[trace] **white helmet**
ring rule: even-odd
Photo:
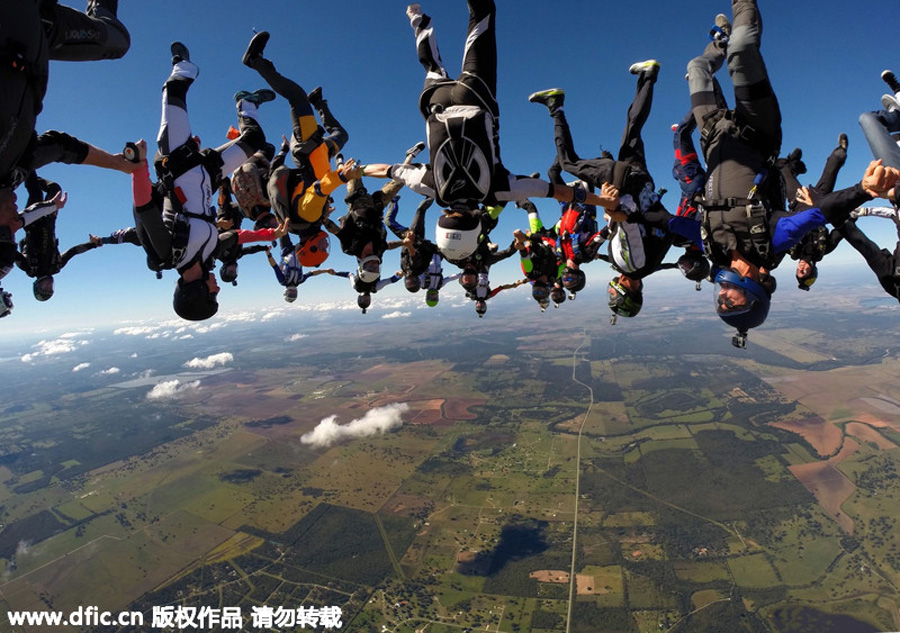
[[[380,258],[374,255],[371,255],[359,260],[358,267],[358,278],[364,282],[369,283],[376,282],[380,277],[380,268],[381,262]]]
[[[447,260],[460,260],[470,256],[477,248],[481,231],[481,221],[477,211],[460,215],[443,215],[437,220],[435,244]]]

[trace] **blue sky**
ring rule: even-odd
[[[338,5],[287,0],[260,0],[252,6],[233,0],[121,0],[120,15],[132,34],[132,48],[123,60],[79,64],[52,62],[49,89],[37,130],[61,129],[109,151],[119,151],[125,141],[145,137],[154,149],[160,114],[160,89],[169,69],[169,42],[185,41],[202,71],[188,98],[192,124],[205,146],[221,144],[228,126],[235,122],[233,92],[264,86],[257,74],[239,63],[254,28],[273,33],[266,53],[283,73],[309,89],[321,84],[333,110],[351,134],[344,154],[365,162],[399,161],[405,149],[424,137],[424,123],[415,107],[423,79],[403,2],[346,0]],[[555,86],[567,89],[567,113],[579,152],[585,157],[617,150],[635,82],[626,70],[632,62],[655,57],[662,65],[653,110],[644,131],[649,166],[657,184],[671,191],[663,200],[672,209],[676,204],[670,127],[689,107],[685,68],[689,59],[702,51],[715,13],[731,13],[727,0],[623,3],[569,0],[550,3],[534,0],[498,0],[499,89],[502,155],[507,168],[522,173],[547,170],[554,153],[551,121],[544,108],[526,102],[529,92]],[[886,44],[896,39],[892,23],[841,0],[760,1],[764,22],[763,51],[784,115],[784,152],[801,146],[810,172],[804,182],[814,182],[840,131],[850,135],[849,159],[837,183],[840,188],[858,181],[871,155],[856,121],[861,112],[877,108],[885,88],[878,75],[886,67],[900,71],[900,60]],[[16,269],[2,283],[14,296],[15,312],[0,323],[0,337],[45,329],[171,318],[172,273],[160,281],[146,268],[142,250],[129,245],[104,247],[75,258],[56,278],[56,295],[46,304],[33,300],[30,280]],[[130,177],[81,165],[46,167],[42,175],[60,183],[70,198],[57,223],[61,250],[87,239],[88,233],[103,235],[131,224]],[[238,287],[224,286],[219,300],[224,312],[279,306],[289,309],[263,255],[242,259]],[[434,17],[441,52],[451,75],[459,69],[468,11],[461,0],[423,3],[423,9]],[[322,275],[301,286],[297,307],[321,302],[356,301],[347,281]],[[261,123],[273,143],[289,132],[288,104],[281,99],[261,107]],[[897,235],[888,222],[866,218],[860,226],[891,250]],[[506,245],[513,229],[526,224],[521,211],[507,209],[493,240]],[[865,266],[855,253],[842,246],[821,268],[823,276],[838,266]],[[588,269],[588,292],[601,293],[611,271],[600,262]],[[791,261],[778,270],[783,280],[779,301],[794,300]],[[408,190],[401,192],[401,220],[409,221],[420,198]],[[495,267],[496,282],[512,280],[519,270],[516,258]],[[346,271],[354,264],[334,247],[328,265]],[[374,298],[410,299],[399,283]],[[549,201],[538,203],[545,220],[554,220],[559,206]],[[694,289],[678,277],[666,276],[660,284],[678,284],[688,293]],[[396,252],[387,254],[385,270],[399,268]],[[523,309],[534,309],[524,289],[518,290]],[[731,86],[722,72],[726,95]]]

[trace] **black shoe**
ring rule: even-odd
[[[254,104],[258,106],[263,103],[272,101],[277,97],[274,91],[267,89],[260,89],[253,92],[243,91],[238,91],[234,96],[235,101],[239,101],[243,100]]]
[[[790,169],[792,174],[796,176],[801,175],[806,173],[807,169],[804,162],[802,160],[802,150],[799,148],[795,148],[787,157],[786,162]]]
[[[170,51],[172,55],[172,64],[174,65],[182,61],[190,61],[190,57],[188,49],[183,43],[177,41],[170,44]]]
[[[311,90],[308,94],[308,99],[313,106],[320,103],[323,101],[322,88],[321,86],[317,86]]]
[[[883,80],[895,94],[900,92],[900,83],[897,79],[893,72],[889,70],[885,70],[881,73],[881,77]]]
[[[247,66],[252,68],[255,61],[262,58],[263,52],[270,37],[269,31],[261,31],[253,36],[242,58],[242,63]]]
[[[848,148],[848,137],[844,132],[839,135],[838,147],[846,152]]]
[[[420,141],[408,149],[405,154],[408,162],[426,148],[425,142]]]
[[[565,94],[562,89],[555,88],[532,93],[527,99],[533,103],[537,103],[545,105],[551,113],[551,115],[563,107]]]

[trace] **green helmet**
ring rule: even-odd
[[[439,299],[439,291],[436,289],[430,289],[426,291],[426,305],[429,307],[434,307],[438,305]]]

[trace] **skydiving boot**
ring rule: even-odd
[[[179,77],[190,80],[196,79],[199,74],[199,67],[190,60],[190,55],[187,47],[181,42],[176,41],[171,43],[170,50],[172,57],[172,63],[173,67],[172,76]]]
[[[242,63],[250,68],[254,68],[254,64],[263,58],[263,52],[270,37],[269,31],[261,31],[253,36],[242,58]]]
[[[885,109],[889,111],[896,111],[900,110],[900,83],[892,71],[888,70],[884,70],[881,75],[882,80],[887,84],[894,94],[893,95],[885,94],[882,98],[882,104]]]
[[[532,93],[528,98],[529,102],[542,104],[546,106],[552,116],[563,109],[565,95],[564,90],[558,88],[554,88]]]
[[[709,32],[710,41],[718,42],[723,48],[727,46],[732,30],[732,25],[725,14],[718,14],[715,18],[714,26]]]
[[[170,51],[172,55],[172,64],[174,65],[180,62],[185,61],[190,62],[190,56],[187,47],[181,42],[176,41],[171,43],[170,47]]]
[[[276,97],[275,92],[269,89],[259,89],[252,92],[242,90],[235,93],[234,97],[235,101],[241,101],[241,100],[252,103],[257,106],[263,103],[273,101]]]
[[[650,76],[654,77],[658,74],[660,67],[658,60],[651,59],[645,61],[632,64],[629,68],[629,73],[637,75],[644,73],[646,73]]]
[[[796,148],[786,157],[786,163],[793,175],[798,176],[806,173],[807,169],[805,164],[802,160],[802,151],[800,148]]]
[[[420,141],[407,150],[405,154],[406,157],[404,162],[409,163],[422,151],[426,148],[425,142]]]
[[[321,86],[317,86],[307,94],[310,103],[318,114],[323,126],[329,133],[342,128],[341,124],[337,120],[331,112],[328,105],[328,101],[323,96]]]

